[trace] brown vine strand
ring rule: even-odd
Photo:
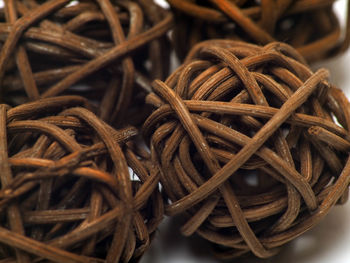
[[[5,187],[11,183],[12,177],[10,167],[8,163],[6,133],[0,135],[1,141],[1,145],[4,147],[1,147],[0,167],[2,172],[1,180],[1,184]],[[24,230],[19,208],[18,203],[12,203],[9,207],[7,211],[7,215],[9,219],[10,227],[12,231],[21,235],[24,235]],[[16,256],[20,262],[30,262],[28,256],[22,251],[16,250]],[[1,120],[2,123],[6,123],[6,108],[3,104],[0,108]]]
[[[154,78],[164,79],[168,73],[169,67],[168,59],[170,51],[166,33],[174,25],[171,13],[158,6],[151,0],[132,0],[128,1],[92,0],[79,2],[72,6],[68,5],[71,1],[48,1],[44,3],[34,0],[27,1],[19,0],[5,1],[5,8],[0,11],[0,15],[6,20],[0,21],[0,42],[2,42],[0,65],[0,78],[2,82],[2,93],[3,101],[11,105],[17,105],[40,98],[62,95],[82,95],[96,105],[99,110],[98,115],[105,121],[120,123],[127,114],[126,110],[132,101],[136,102],[144,95],[143,88]]]
[[[148,248],[154,233],[162,219],[164,211],[162,198],[158,190],[159,170],[152,164],[149,153],[139,148],[134,140],[138,132],[136,128],[131,127],[115,130],[88,110],[89,105],[86,99],[78,96],[62,96],[41,99],[12,108],[0,104],[0,153],[2,174],[0,178],[1,182],[0,197],[0,243],[1,251],[0,260],[8,262],[39,262],[43,260],[50,262],[126,262],[138,260]],[[129,166],[133,171],[133,178],[129,173]]]
[[[208,40],[197,45],[190,51],[184,63],[164,82],[157,80],[153,83],[154,93],[149,94],[145,100],[155,109],[143,125],[143,133],[151,148],[153,161],[160,167],[160,178],[164,191],[169,199],[166,209],[168,215],[184,214],[187,220],[181,229],[184,235],[196,233],[213,243],[214,253],[221,258],[237,257],[250,252],[261,258],[267,258],[277,253],[280,246],[295,238],[314,226],[328,213],[333,205],[346,202],[350,180],[348,155],[350,147],[350,103],[341,91],[327,82],[328,72],[322,69],[314,73],[308,68],[302,56],[288,44],[274,42],[263,46],[228,40]]]
[[[246,41],[259,44],[266,44],[275,41],[283,41],[293,46],[310,62],[326,58],[345,51],[349,47],[350,35],[350,28],[349,5],[346,10],[347,15],[344,32],[344,38],[341,34],[341,29],[337,18],[332,9],[335,0],[303,0],[299,1],[283,0],[274,1],[270,0],[262,1],[249,0],[245,1],[214,0],[198,1],[173,0],[167,0],[175,12],[176,24],[173,36],[173,40],[177,54],[183,60],[191,47],[203,40],[223,38]]]

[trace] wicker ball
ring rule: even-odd
[[[136,262],[148,248],[152,237],[163,216],[163,202],[157,187],[159,174],[150,161],[148,154],[138,149],[132,139],[138,131],[131,127],[120,130],[115,130],[96,117],[93,113],[82,107],[87,102],[79,96],[62,96],[43,99],[12,108],[2,104],[0,108],[1,121],[0,164],[1,175],[0,180],[0,261],[9,262]],[[129,167],[135,172],[131,180]]]
[[[263,0],[259,1],[255,0],[195,0],[191,1],[185,0],[167,0],[176,14],[176,28],[173,35],[176,50],[180,58],[184,58],[191,47],[202,40],[218,38],[241,40],[264,45],[273,41],[280,41],[288,43],[296,48],[309,61],[313,61],[328,57],[347,48],[350,40],[350,29],[347,22],[345,40],[342,36],[339,22],[333,10],[334,0],[300,0],[296,1],[286,0],[277,1]]]
[[[350,179],[350,163],[348,159],[350,148],[350,104],[342,92],[327,82],[328,72],[322,68],[314,74],[304,63],[302,57],[291,47],[286,44],[275,42],[263,47],[229,40],[211,40],[197,45],[190,53],[185,62],[164,82],[156,80],[153,84],[154,91],[146,100],[156,108],[145,122],[143,129],[144,136],[154,150],[154,159],[161,169],[161,183],[169,201],[165,211],[170,216],[181,214],[188,219],[182,228],[184,236],[196,233],[211,242],[218,257],[227,258],[237,257],[250,252],[261,258],[267,258],[277,253],[279,247],[305,232],[319,222],[329,211],[335,203],[344,203],[347,198]]]
[[[172,15],[166,10],[155,4],[153,0],[131,0],[127,1],[93,0],[76,1],[66,0],[49,1],[29,0],[16,0],[14,1],[5,1],[5,8],[0,11],[0,19],[4,25],[0,28],[0,41],[2,45],[0,56],[0,78],[2,82],[2,92],[3,102],[15,106],[28,101],[59,95],[80,95],[88,98],[100,108],[98,115],[107,121],[121,120],[133,97],[141,92],[154,77],[162,79],[168,75],[169,42],[165,34],[172,25]]]

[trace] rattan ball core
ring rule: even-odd
[[[224,38],[245,41],[262,45],[275,41],[285,42],[293,46],[310,62],[326,58],[346,49],[350,42],[350,18],[348,17],[344,31],[346,36],[343,38],[339,21],[333,9],[335,0],[300,0],[296,1],[290,0],[234,0],[167,0],[176,16],[176,25],[173,36],[174,46],[180,58],[184,58],[191,47],[202,40]]]
[[[275,42],[262,46],[227,40],[211,40],[199,44],[192,49],[184,63],[164,82],[156,80],[153,84],[153,92],[146,99],[155,109],[143,125],[143,133],[153,152],[155,161],[161,170],[161,183],[169,202],[166,207],[166,213],[171,216],[182,214],[187,220],[181,230],[184,235],[191,235],[195,232],[212,243],[216,256],[223,258],[234,258],[251,252],[256,256],[266,258],[276,254],[281,246],[305,232],[324,218],[335,204],[346,202],[350,177],[350,163],[349,159],[350,141],[350,104],[342,92],[328,82],[328,71],[321,69],[313,73],[298,52],[287,44]]]
[[[137,129],[130,127],[115,131],[83,106],[87,105],[86,100],[77,96],[62,96],[43,99],[12,108],[4,104],[0,105],[0,168],[1,172],[0,183],[0,261],[10,262],[136,262],[148,248],[154,233],[163,216],[163,203],[158,187],[159,174],[149,159],[149,154],[138,148],[133,139],[137,133]],[[130,167],[135,175],[130,177]]]
[[[98,116],[110,123],[117,121],[121,122],[132,100],[146,89],[153,78],[165,78],[168,74],[169,45],[166,33],[172,26],[172,14],[159,6],[152,0],[119,0],[115,1],[105,0],[86,0],[82,1],[60,0],[55,1],[21,0],[4,1],[5,7],[0,10],[0,73],[2,102],[14,106],[33,100],[60,95],[78,95],[86,97],[99,108]]]

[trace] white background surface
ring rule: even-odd
[[[230,262],[249,263],[350,263],[350,201],[342,206],[334,207],[330,214],[318,225],[313,229],[285,246],[278,255],[270,259],[262,260],[251,257],[251,258],[231,260]],[[210,256],[209,249],[205,243],[197,237],[185,238],[181,236],[178,230],[181,226],[179,218],[173,219],[168,218],[161,226],[154,241],[149,252],[142,258],[141,263],[213,263],[218,261]],[[313,66],[313,70],[321,67],[325,67],[329,69],[331,73],[331,81],[344,91],[349,99],[350,97],[350,50],[345,54]],[[335,7],[341,18],[344,22],[344,15],[346,4],[346,0],[338,0]]]

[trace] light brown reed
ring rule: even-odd
[[[185,62],[164,82],[157,80],[153,83],[154,92],[147,96],[147,102],[154,106],[154,111],[145,122],[143,129],[144,136],[154,150],[154,159],[161,169],[161,183],[169,201],[165,211],[169,215],[185,214],[187,220],[182,229],[183,235],[191,235],[195,232],[212,243],[216,256],[223,258],[237,257],[250,252],[261,258],[267,258],[277,253],[279,247],[297,237],[317,224],[337,202],[342,204],[347,199],[350,180],[350,162],[349,158],[350,144],[350,104],[342,92],[328,83],[328,71],[321,69],[314,73],[308,68],[299,53],[287,44],[274,42],[263,47],[231,40],[212,40],[200,43],[191,50]]]
[[[6,262],[136,262],[148,248],[154,233],[163,216],[163,203],[158,188],[159,172],[152,164],[148,153],[138,147],[133,141],[137,133],[137,129],[130,127],[115,131],[86,108],[87,100],[77,96],[62,96],[44,99],[12,108],[0,104],[0,168],[1,172],[0,183],[0,260]],[[131,178],[128,166],[134,171]]]
[[[202,40],[222,38],[241,40],[264,45],[273,41],[280,41],[288,43],[293,46],[310,62],[332,56],[347,49],[350,42],[350,28],[349,3],[346,11],[347,16],[344,30],[341,29],[339,21],[334,12],[333,7],[335,0],[265,0],[260,1],[252,0],[233,1],[229,0],[203,0],[199,1],[175,0],[168,0],[176,15],[176,26],[173,36],[175,47],[180,58],[184,58],[191,47]],[[344,31],[344,37],[341,32]]]
[[[141,92],[138,86],[147,85],[153,77],[163,79],[168,73],[169,44],[165,34],[172,27],[172,15],[157,5],[151,0],[137,0],[123,1],[97,0],[79,1],[74,5],[68,5],[71,0],[40,1],[34,0],[13,0],[5,2],[5,8],[0,11],[0,40],[2,44],[0,56],[0,77],[3,102],[13,105],[17,105],[27,101],[59,95],[74,95],[78,94],[88,98],[100,109],[99,116],[108,122],[123,121],[123,116],[132,99]]]

